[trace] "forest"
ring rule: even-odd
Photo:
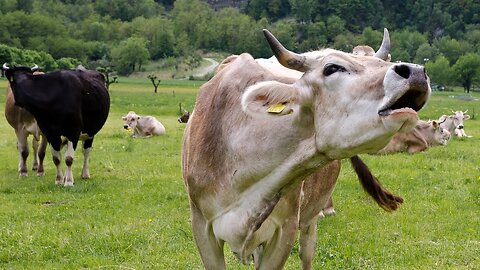
[[[383,0],[260,0],[229,1],[211,0],[207,1],[193,0],[114,0],[0,0],[0,63],[24,65],[38,64],[46,71],[69,68],[81,64],[89,68],[109,68],[121,75],[127,75],[143,69],[146,64],[153,61],[176,67],[180,61],[195,66],[206,52],[218,52],[226,55],[248,52],[255,57],[271,57],[271,52],[264,40],[261,29],[268,28],[290,50],[300,52],[329,47],[349,52],[357,45],[369,45],[376,49],[381,41],[384,27],[389,28],[392,42],[392,61],[405,61],[424,64],[433,83],[448,86],[455,85],[462,86],[466,91],[479,90],[480,76],[480,2],[476,0],[407,0],[403,1]]]

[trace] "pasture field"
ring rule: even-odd
[[[83,156],[79,146],[74,164],[75,187],[69,188],[59,187],[54,184],[55,171],[49,149],[45,160],[46,176],[39,178],[31,171],[28,177],[20,178],[17,173],[18,157],[14,132],[2,116],[0,120],[0,269],[203,269],[190,228],[188,199],[181,175],[180,165],[182,136],[185,125],[177,122],[180,101],[190,110],[193,106],[200,81],[163,81],[156,95],[149,80],[120,78],[120,83],[111,85],[111,110],[107,122],[95,139],[91,159],[91,180],[80,179]],[[480,269],[480,100],[464,100],[462,92],[436,92],[420,114],[422,119],[434,119],[453,110],[475,111],[476,118],[465,122],[466,131],[472,138],[453,138],[446,147],[434,147],[426,152],[413,155],[401,154],[386,156],[361,155],[374,173],[389,190],[405,199],[405,203],[394,213],[385,213],[364,192],[348,162],[344,162],[334,197],[337,215],[320,221],[314,269]],[[168,135],[147,139],[133,139],[123,130],[121,117],[131,110],[141,115],[154,115],[165,125]],[[253,269],[253,265],[241,266],[226,247],[228,269]],[[297,244],[286,264],[286,269],[300,269]],[[6,81],[0,78],[0,109],[4,109]],[[480,94],[474,92],[473,97],[480,98]],[[452,94],[463,98],[451,98]]]

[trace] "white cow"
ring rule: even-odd
[[[465,113],[468,111],[462,112],[464,111],[452,111],[453,115],[442,115],[439,119],[438,121],[443,128],[446,129],[452,134],[459,137],[473,137],[471,136],[466,135],[464,127],[464,121],[470,119],[470,116]]]
[[[254,260],[257,269],[282,269],[294,242],[299,220],[301,182],[312,173],[335,160],[354,157],[358,154],[376,151],[384,147],[395,133],[412,129],[418,119],[417,111],[423,107],[430,94],[429,80],[422,66],[407,63],[395,64],[373,57],[357,56],[326,48],[315,58],[290,52],[283,47],[269,31],[263,31],[274,53],[281,64],[305,74],[298,80],[276,76],[261,66],[247,53],[234,58],[200,89],[196,105],[185,130],[182,157],[183,175],[189,196],[193,232],[205,269],[226,269],[222,245],[226,242],[237,257],[244,263]],[[366,168],[359,163],[358,169]]]
[[[152,116],[141,116],[132,111],[130,111],[127,115],[122,117],[122,119],[124,122],[124,128],[128,130],[133,129],[133,134],[131,135],[135,138],[140,137],[148,137],[165,134],[166,132],[165,128],[162,123]]]

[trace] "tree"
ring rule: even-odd
[[[392,59],[397,60],[408,62],[413,62],[415,58],[417,50],[422,44],[426,44],[428,41],[426,36],[416,31],[410,31],[406,29],[401,31],[395,31],[391,33],[391,39],[393,43],[394,41],[394,46],[392,46]]]
[[[151,81],[154,87],[154,93],[157,93],[158,86],[160,85],[161,81],[159,78],[157,81],[157,76],[153,75],[155,74],[151,74],[149,75],[148,76],[148,77]]]
[[[430,78],[432,83],[436,83],[441,84],[445,86],[452,85],[454,79],[454,75],[453,77],[454,72],[452,68],[449,63],[448,59],[442,55],[438,57],[434,60],[426,60],[425,66],[427,73]]]
[[[327,10],[330,11],[329,14],[341,17],[346,23],[346,27],[351,31],[356,33],[360,33],[364,27],[369,26],[375,28],[379,28],[383,25],[382,20],[383,16],[383,8],[382,1],[378,0],[329,0]]]
[[[442,37],[442,38],[434,40],[433,45],[433,46],[437,48],[439,52],[443,54],[447,59],[449,59],[451,65],[453,65],[459,58],[459,57],[467,52],[471,52],[473,50],[472,49],[471,45],[464,42],[461,42],[455,39],[452,39],[448,37]]]
[[[135,37],[131,37],[126,40],[122,41],[118,46],[112,49],[111,55],[112,61],[117,70],[119,74],[126,75],[131,73],[136,70],[140,70],[142,65],[150,59],[150,55],[147,48],[147,41],[143,38]]]
[[[334,15],[327,17],[327,24],[326,22],[327,28],[327,34],[328,40],[329,42],[333,42],[333,41],[337,35],[344,33],[346,31],[345,24],[346,24],[344,20],[339,17],[335,15]]]
[[[296,20],[302,24],[309,23],[312,21],[312,14],[314,10],[315,10],[317,5],[317,1],[313,0],[289,0],[289,2],[291,6],[292,12]]]
[[[465,92],[469,93],[473,82],[480,80],[480,55],[475,53],[468,53],[468,54],[461,56],[455,64],[453,68],[457,77],[457,81],[463,86]]]
[[[109,86],[114,83],[117,83],[118,76],[116,76],[114,71],[113,71],[111,67],[98,67],[97,70],[98,71],[102,73],[105,77],[105,79],[107,90],[109,90]]]
[[[56,61],[59,69],[61,70],[66,69],[70,69],[74,68],[80,64],[80,63],[77,59],[71,58],[67,58],[67,57],[65,58],[61,58]]]
[[[174,2],[174,7],[170,13],[173,19],[174,31],[175,37],[183,34],[188,38],[190,46],[202,49],[208,38],[209,27],[210,23],[215,16],[214,12],[208,5],[208,4],[198,0],[178,0]]]
[[[414,62],[420,64],[424,64],[426,61],[435,59],[439,56],[439,52],[437,48],[434,47],[427,43],[423,43],[425,44],[420,45],[416,52]]]

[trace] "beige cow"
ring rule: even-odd
[[[425,121],[419,120],[414,129],[408,132],[395,134],[394,136],[385,148],[377,152],[377,154],[391,154],[401,152],[406,152],[411,154],[424,151],[433,146],[442,145],[446,145],[451,136],[450,132],[446,129],[442,128],[440,124],[436,121]]]
[[[326,166],[319,169],[308,178],[309,184],[302,189],[304,196],[307,200],[302,200],[300,215],[300,252],[303,269],[310,269],[313,258],[316,239],[316,234],[314,234],[312,228],[316,228],[316,223],[319,217],[335,214],[332,198],[330,195],[335,185],[340,168],[340,162],[332,162],[333,166]],[[376,178],[370,173],[368,169],[358,157],[350,158],[350,160],[364,188],[376,201],[381,207],[388,211],[396,210],[397,204],[403,200],[393,195],[381,187]],[[280,77],[286,77],[298,80],[304,73],[295,70],[289,69],[281,65],[274,56],[268,59],[255,59],[256,62],[273,74]],[[380,49],[376,52],[370,46],[358,46],[354,48],[353,54],[363,56],[374,56],[378,58],[387,58],[386,61],[390,61],[390,37],[387,29],[384,29],[384,36]],[[320,51],[313,51],[301,54],[307,57],[317,57],[323,53]],[[229,57],[223,61],[219,68],[223,68],[235,58]]]
[[[164,135],[166,132],[165,128],[162,123],[152,116],[141,116],[132,111],[130,111],[127,115],[122,117],[122,119],[124,122],[124,129],[130,130],[131,129],[133,130],[132,137],[136,138],[139,137],[149,137],[153,136]]]
[[[226,269],[222,245],[226,242],[235,255],[245,264],[253,259],[257,269],[281,269],[290,253],[298,229],[301,183],[306,177],[335,160],[347,158],[356,159],[355,155],[379,150],[384,147],[395,133],[412,129],[418,119],[417,111],[423,107],[430,93],[428,79],[422,66],[407,63],[393,64],[377,58],[353,55],[330,49],[323,50],[314,58],[288,51],[265,29],[265,35],[280,64],[305,73],[299,80],[276,76],[261,66],[248,54],[241,54],[224,67],[208,82],[201,87],[195,108],[185,129],[182,157],[183,178],[189,194],[193,234],[204,265],[206,269]],[[396,197],[386,196],[385,205],[397,205]]]
[[[36,171],[38,176],[43,176],[45,172],[43,163],[48,142],[38,126],[37,122],[31,113],[25,109],[17,106],[15,106],[15,101],[10,84],[7,89],[5,108],[5,116],[9,124],[14,128],[17,139],[17,146],[19,153],[19,160],[18,171],[20,176],[28,176],[27,159],[29,155],[28,139],[29,135],[32,135],[33,160],[32,169]],[[43,72],[36,72],[33,74],[43,74]]]

